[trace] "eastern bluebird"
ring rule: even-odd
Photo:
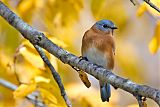
[[[100,66],[102,66],[108,70],[112,70],[114,66],[114,62],[115,46],[114,38],[113,33],[114,29],[118,29],[117,28],[113,23],[112,21],[108,20],[101,20],[97,22],[87,31],[85,33],[82,40],[82,48],[81,46],[82,57],[88,58],[86,59],[91,62]],[[109,102],[109,97],[110,99],[111,93],[110,84],[109,83],[105,83],[103,80],[99,79],[100,88],[101,98],[104,103],[105,101]]]

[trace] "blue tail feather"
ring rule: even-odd
[[[106,102],[105,101],[109,102],[109,97],[110,99],[111,93],[110,84],[106,83],[104,84],[100,84],[100,89],[102,102]]]

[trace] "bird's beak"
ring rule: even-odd
[[[112,29],[118,29],[115,25],[110,28]]]
[[[115,26],[114,26],[110,29],[119,29]]]

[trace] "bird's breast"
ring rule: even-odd
[[[94,47],[90,47],[90,48],[86,50],[83,54],[83,57],[85,57],[91,62],[98,65],[102,66],[106,68],[107,62],[108,62],[107,59],[106,55],[102,52],[96,48]]]

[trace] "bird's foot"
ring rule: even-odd
[[[81,71],[81,70],[73,66],[71,66],[74,70],[79,71],[77,72]]]
[[[116,91],[118,88],[117,86],[113,86]]]
[[[88,61],[87,57],[80,56],[79,59],[80,57],[80,61],[83,60]]]
[[[135,96],[138,102],[139,106],[140,107],[146,107],[147,104],[145,103],[146,99],[147,98],[140,95],[134,93],[133,96]]]
[[[88,61],[87,57],[83,57],[81,56],[79,57],[81,62],[81,60],[83,60]],[[81,71],[81,70],[73,66],[70,66],[77,71]]]

